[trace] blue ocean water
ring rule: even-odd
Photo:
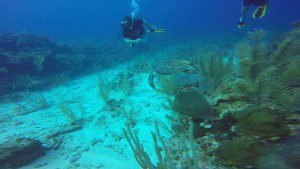
[[[62,1],[58,0],[47,1],[31,0],[24,1],[18,0],[2,0],[0,4],[0,18],[1,24],[0,31],[17,33],[26,30],[27,33],[46,35],[59,40],[64,39],[68,40],[72,39],[93,37],[98,38],[115,37],[119,30],[121,19],[127,14],[131,12],[130,0],[118,0],[114,1],[94,0],[87,1],[77,0],[66,0]],[[170,34],[185,34],[191,32],[202,32],[206,34],[210,34],[232,32],[237,32],[236,25],[239,19],[242,1],[234,0],[221,1],[201,0],[192,0],[188,1],[176,0],[166,0],[162,1],[156,0],[138,0],[140,8],[139,16],[160,27],[165,27]],[[298,19],[300,15],[299,8],[300,2],[297,0],[284,1],[280,0],[272,0],[266,17],[259,21],[254,21],[249,18],[249,31],[254,28],[279,29],[286,29],[290,27],[290,23]]]
[[[241,14],[242,0],[90,0],[0,0],[0,169],[91,169],[200,169],[271,168],[288,169],[299,168],[300,77],[300,0],[270,0],[265,17],[256,20],[251,17],[257,6],[252,5],[245,21],[246,27],[238,28]],[[134,21],[128,27],[127,20],[123,18],[129,14],[145,27],[148,21],[152,25],[138,38],[128,38],[126,34],[137,29]]]

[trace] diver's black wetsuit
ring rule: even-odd
[[[267,4],[268,0],[243,0],[243,6],[255,5],[256,6],[265,6]]]
[[[136,40],[143,37],[144,36],[146,31],[143,25],[144,23],[145,22],[141,19],[135,19],[133,20],[129,23],[125,24],[127,25],[122,25],[122,30],[123,30],[122,32],[123,38],[128,38],[132,40]]]

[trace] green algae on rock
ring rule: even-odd
[[[238,120],[237,126],[237,130],[238,134],[249,137],[257,137],[261,138],[270,139],[277,137],[284,137],[289,135],[290,134],[290,130],[288,126],[286,125],[284,121],[284,117],[280,116],[279,113],[265,106],[251,105],[246,108],[235,114],[235,116]]]
[[[236,167],[240,168],[244,167],[249,166],[255,167],[257,162],[259,158],[267,149],[268,148],[266,144],[256,139],[245,137],[236,137],[236,138],[229,142],[225,142],[221,144],[221,146],[217,149],[216,154],[218,158],[222,159],[222,163],[230,167]]]

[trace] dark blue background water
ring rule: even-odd
[[[0,0],[0,33],[10,32],[13,33],[19,33],[24,30],[31,34],[48,35],[58,40],[72,40],[86,38],[104,39],[116,37],[120,28],[119,24],[124,15],[129,14],[131,10],[130,4],[131,0],[30,0]],[[242,0],[138,0],[141,9],[140,16],[157,26],[166,28],[169,34],[188,34],[194,32],[209,34],[223,33],[227,32],[231,33],[245,31],[236,29],[236,24],[239,19]],[[290,23],[300,18],[300,0],[271,0],[271,4],[266,17],[258,22],[249,17],[248,21],[249,27],[246,29],[260,28],[280,30],[286,29],[290,27]]]

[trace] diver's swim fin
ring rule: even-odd
[[[165,32],[165,29],[155,29],[154,32],[158,33],[162,33]]]
[[[262,18],[266,15],[267,9],[267,5],[265,5],[261,7],[257,7],[252,16],[254,19]]]
[[[241,21],[239,22],[238,23],[238,28],[244,28],[246,25],[246,23],[242,21]]]

